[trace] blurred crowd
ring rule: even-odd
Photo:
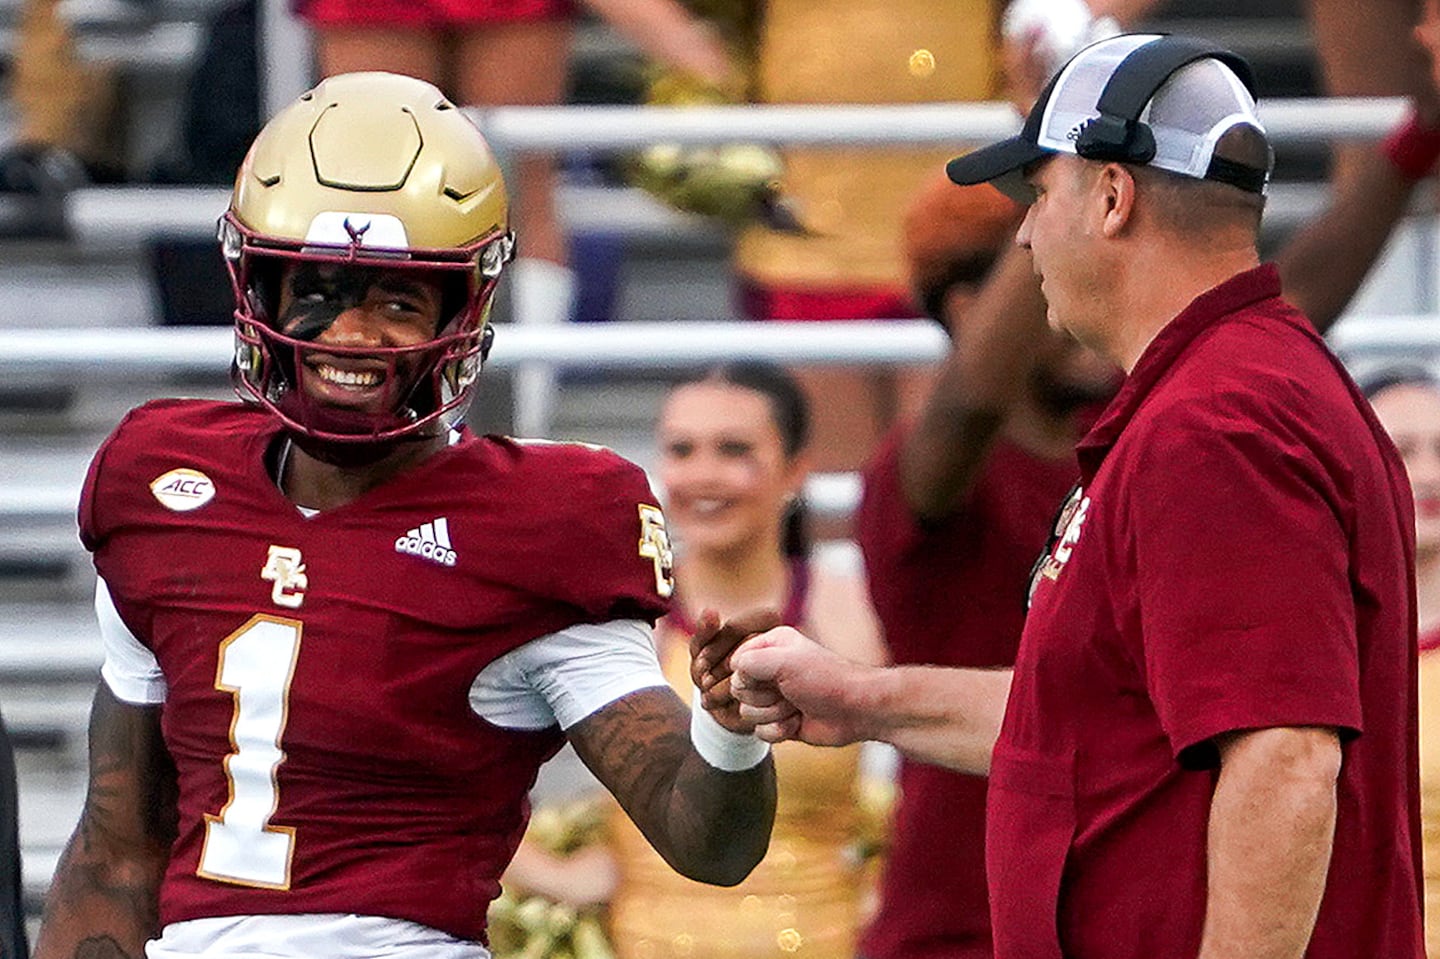
[[[655,426],[657,478],[677,544],[675,608],[655,633],[661,661],[677,690],[689,689],[687,639],[702,608],[728,615],[766,606],[851,660],[987,667],[1012,664],[1025,612],[1025,585],[1075,473],[1072,448],[1118,385],[1118,373],[1046,325],[1046,306],[1026,256],[1011,243],[1023,211],[989,187],[957,188],[939,173],[951,150],[666,150],[639,153],[614,170],[681,208],[718,217],[735,229],[733,268],[736,311],[755,322],[930,317],[944,329],[951,350],[934,369],[794,369],[740,361],[675,380]],[[777,748],[779,808],[770,854],[748,880],[732,890],[703,886],[675,875],[608,800],[539,810],[493,914],[496,954],[527,959],[730,959],[792,955],[842,959],[980,959],[991,955],[982,857],[985,781],[903,760],[894,774],[863,762],[859,749]],[[768,0],[296,0],[294,12],[310,26],[320,74],[380,68],[426,78],[464,105],[563,103],[576,18],[599,17],[652,60],[634,92],[655,103],[901,103],[1006,99],[1027,110],[1052,72],[1082,44],[1165,12],[1166,0],[1014,0]],[[1307,8],[1325,93],[1408,96],[1412,111],[1386,142],[1336,150],[1328,206],[1274,251],[1289,296],[1324,331],[1341,316],[1440,155],[1440,0],[1311,0]],[[125,93],[113,70],[80,57],[58,0],[25,0],[9,93],[20,119],[16,142],[0,158],[0,190],[48,201],[91,181],[223,182],[260,125],[255,0],[222,7],[188,97],[182,144],[142,175],[126,169],[116,139]],[[1428,368],[1374,370],[1363,385],[1407,461],[1416,495],[1422,647],[1421,700],[1432,949],[1440,949],[1440,647],[1440,383]],[[576,266],[555,212],[556,158],[526,157],[509,176],[521,256],[508,280],[517,322],[564,323],[575,314]],[[861,470],[865,496],[850,528],[864,569],[837,568],[813,548],[803,491],[811,471]],[[554,385],[539,374],[516,383],[542,406]],[[40,208],[24,230],[53,231],[57,223]],[[23,952],[22,932],[0,940],[0,956]]]

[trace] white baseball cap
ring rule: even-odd
[[[1099,41],[1081,50],[1058,72],[1038,98],[1019,135],[956,158],[946,166],[951,180],[964,186],[988,181],[1020,203],[1032,202],[1033,194],[1021,175],[1025,167],[1053,154],[1068,153],[1094,160],[1148,165],[1187,177],[1223,182],[1259,195],[1264,192],[1274,160],[1255,108],[1253,74],[1240,56],[1202,41],[1163,34],[1126,34]],[[1216,147],[1224,135],[1239,126],[1252,127],[1265,145],[1266,160],[1261,167],[1216,155]]]

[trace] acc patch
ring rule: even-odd
[[[203,472],[188,468],[176,468],[161,475],[150,483],[150,491],[160,503],[171,510],[181,512],[191,511],[204,506],[214,498],[216,491],[214,484]]]

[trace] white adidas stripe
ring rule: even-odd
[[[452,548],[448,532],[448,519],[444,517],[440,517],[433,521],[433,528],[437,543],[447,549]]]

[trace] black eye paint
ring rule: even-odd
[[[316,264],[302,264],[289,279],[291,300],[279,319],[281,331],[298,340],[313,341],[331,327],[340,314],[364,303],[368,293],[379,277],[379,269],[352,267],[322,267]]]

